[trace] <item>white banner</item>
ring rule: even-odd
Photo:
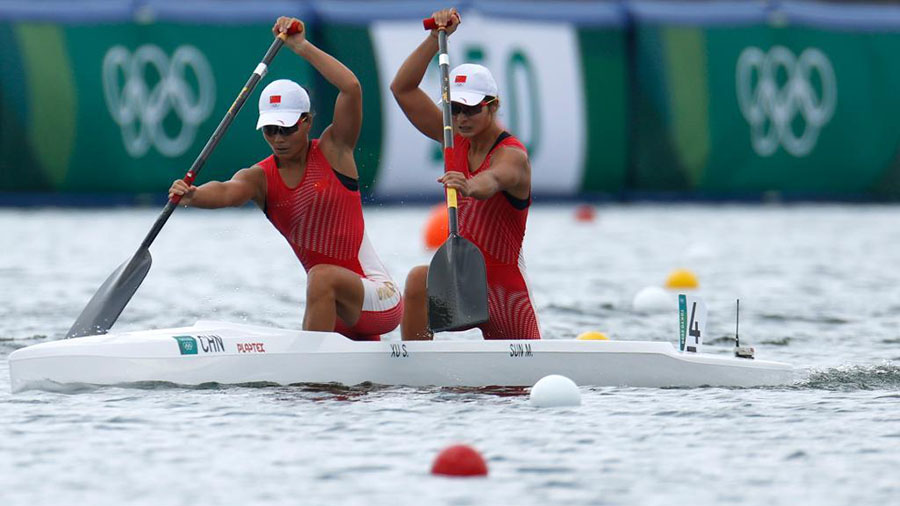
[[[462,13],[463,24],[448,40],[451,69],[462,63],[479,63],[490,69],[500,88],[499,122],[528,147],[532,166],[532,186],[535,193],[553,194],[578,192],[582,180],[586,132],[582,78],[576,32],[572,26],[564,23],[539,23],[486,19],[473,12]],[[372,24],[371,31],[378,68],[384,113],[382,157],[375,184],[375,194],[383,196],[424,195],[433,192],[437,201],[442,198],[442,192],[435,180],[443,171],[440,145],[424,136],[413,127],[396,103],[389,89],[390,83],[402,63],[427,35],[419,21],[380,21]],[[420,87],[437,100],[440,94],[439,71],[435,59]]]

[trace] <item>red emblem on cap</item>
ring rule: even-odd
[[[271,97],[270,95],[269,103],[272,104],[280,103],[281,101],[281,96],[279,95],[272,95]]]
[[[467,76],[465,75],[457,75],[455,79],[455,83],[465,83],[467,79]]]

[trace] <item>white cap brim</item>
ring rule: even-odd
[[[272,125],[288,127],[294,126],[298,122],[304,111],[268,111],[260,114],[256,128],[258,130],[264,126],[268,125]]]
[[[483,101],[486,95],[481,93],[465,91],[451,91],[451,102],[456,102],[464,105],[471,106],[477,105]],[[437,102],[438,104],[442,103],[442,99],[440,97]]]

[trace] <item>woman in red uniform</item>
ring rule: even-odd
[[[181,204],[204,208],[239,206],[253,200],[286,239],[307,272],[307,301],[303,325],[304,330],[335,331],[356,340],[378,340],[381,334],[393,330],[399,324],[402,313],[401,295],[365,235],[356,164],[353,155],[362,122],[362,98],[360,85],[354,74],[338,61],[309,42],[302,31],[287,38],[284,44],[307,61],[339,91],[335,104],[332,124],[325,129],[319,139],[310,140],[308,136],[312,121],[309,96],[301,86],[289,80],[276,80],[261,92],[257,129],[261,129],[274,155],[236,173],[228,182],[211,181],[198,187],[176,180],[170,188],[170,195],[182,195]],[[295,19],[281,16],[273,27],[273,34],[286,33]]]
[[[496,82],[484,66],[463,63],[450,73],[450,95],[454,132],[453,169],[437,180],[445,186],[455,188],[461,196],[458,204],[459,234],[474,243],[484,255],[487,270],[489,313],[489,321],[479,327],[485,339],[540,339],[540,330],[526,279],[522,247],[528,211],[531,201],[531,169],[526,149],[520,141],[502,129],[495,118],[500,104]],[[395,76],[391,89],[398,103],[414,126],[429,138],[442,143],[443,127],[441,110],[419,86],[429,63],[438,51],[437,33],[435,29],[408,57]],[[404,291],[405,309],[401,329],[403,339],[431,339],[427,323],[427,266],[417,266],[409,273]],[[446,26],[448,35],[457,29],[461,19],[456,9],[447,9],[432,14],[438,26]]]

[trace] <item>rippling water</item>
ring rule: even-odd
[[[540,504],[893,504],[900,495],[900,313],[899,208],[875,206],[616,206],[600,207],[594,223],[576,223],[572,206],[536,207],[530,216],[526,250],[530,278],[545,338],[568,338],[585,330],[601,330],[614,339],[675,340],[674,314],[638,314],[631,309],[632,298],[643,286],[659,285],[676,266],[696,271],[710,312],[707,334],[711,352],[733,346],[734,299],[741,298],[741,337],[763,358],[793,363],[803,372],[797,384],[776,388],[722,389],[582,388],[583,406],[540,410],[529,405],[526,391],[301,386],[185,388],[151,384],[136,388],[89,388],[65,393],[39,392],[9,393],[7,354],[16,348],[62,337],[102,280],[133,253],[157,215],[158,209],[49,210],[0,210],[3,249],[0,260],[0,500],[2,504]],[[115,328],[125,330],[191,324],[200,317],[297,328],[302,316],[305,275],[285,243],[257,210],[177,211],[153,246],[154,266]],[[366,208],[369,236],[396,280],[401,283],[410,267],[431,259],[420,245],[426,208]],[[464,480],[432,477],[427,473],[438,450],[458,441],[475,446],[488,458],[489,478]]]

